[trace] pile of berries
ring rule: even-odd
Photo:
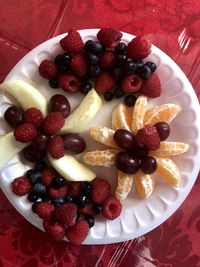
[[[65,119],[70,113],[71,110],[69,102],[66,97],[62,95],[56,94],[49,99],[49,113],[44,119],[41,111],[36,108],[30,108],[24,111],[18,106],[12,106],[7,109],[4,115],[5,120],[7,121],[10,126],[14,128],[14,135],[16,140],[20,142],[26,143],[30,143],[23,151],[24,157],[31,162],[37,162],[43,159],[46,155],[47,150],[51,155],[52,157],[57,159],[63,157],[66,150],[71,153],[79,154],[83,152],[86,148],[86,144],[84,140],[80,135],[76,134],[66,134],[62,136],[57,136],[56,133],[63,127]]]
[[[101,214],[108,219],[113,220],[119,216],[121,212],[122,206],[118,199],[112,196],[111,195],[111,186],[106,180],[97,177],[91,182],[68,182],[51,167],[47,166],[44,162],[40,162],[35,164],[34,168],[27,171],[25,175],[14,179],[11,185],[13,193],[19,196],[27,195],[28,201],[32,203],[32,209],[43,221],[44,230],[55,240],[62,240],[65,236],[74,244],[81,244],[87,236],[90,228],[94,226],[95,222],[95,217]]]
[[[138,131],[136,135],[127,130],[123,129],[119,129],[115,131],[113,138],[116,143],[123,151],[121,151],[116,155],[115,162],[116,167],[121,171],[128,174],[134,174],[140,169],[145,174],[151,174],[155,172],[157,167],[157,163],[155,158],[151,156],[148,156],[150,150],[157,150],[160,146],[160,141],[163,141],[167,139],[170,133],[169,125],[165,122],[159,122],[154,125],[147,125],[143,128]]]
[[[102,28],[97,34],[97,40],[89,40],[84,43],[79,33],[74,30],[70,30],[67,35],[59,42],[65,52],[56,56],[54,61],[46,59],[42,61],[39,67],[39,72],[41,76],[49,80],[50,87],[55,88],[59,87],[69,93],[74,93],[78,91],[86,95],[93,86],[97,92],[104,95],[105,101],[110,101],[114,98],[120,98],[124,96],[125,105],[130,106],[134,105],[136,98],[135,93],[142,93],[149,97],[155,98],[161,95],[161,86],[159,78],[155,72],[156,68],[156,64],[148,60],[145,64],[143,60],[151,53],[151,43],[147,37],[143,36],[136,37],[127,44],[121,41],[122,33],[117,30],[110,28]]]

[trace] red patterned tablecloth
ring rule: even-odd
[[[20,59],[33,48],[42,42],[61,33],[67,32],[71,28],[81,29],[86,28],[97,28],[108,26],[137,35],[142,34],[147,34],[152,42],[173,58],[186,74],[193,86],[198,96],[200,96],[200,1],[196,0],[113,0],[34,0],[0,0],[0,78],[2,82],[7,74]],[[0,267],[24,267],[61,266],[94,267],[112,266],[151,267],[156,266],[195,267],[200,266],[200,178],[199,176],[190,194],[178,210],[163,224],[149,233],[139,238],[118,244],[94,246],[74,246],[64,242],[52,242],[45,234],[34,227],[19,215],[0,191]]]

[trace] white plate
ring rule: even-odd
[[[200,130],[199,132],[200,119],[199,104],[193,88],[180,68],[167,55],[157,48],[153,46],[151,55],[147,58],[156,63],[158,67],[157,72],[161,80],[163,91],[161,97],[150,101],[150,104],[174,103],[179,104],[182,108],[181,114],[175,119],[171,125],[171,134],[170,139],[174,141],[182,141],[188,143],[190,147],[189,151],[183,155],[174,157],[174,159],[180,169],[182,177],[180,188],[173,188],[169,186],[156,177],[156,183],[154,192],[148,199],[144,200],[139,199],[134,189],[131,192],[123,204],[123,210],[120,217],[113,221],[98,219],[93,227],[84,243],[87,244],[101,244],[119,242],[135,238],[144,234],[150,231],[165,221],[168,217],[174,213],[188,195],[196,179],[199,169],[200,147]],[[39,76],[38,71],[38,66],[41,61],[46,58],[51,58],[63,51],[59,45],[59,41],[67,34],[63,34],[47,41],[35,48],[20,61],[7,76],[6,80],[21,79],[26,80],[28,79],[35,83],[38,89],[49,99],[52,94],[64,92],[61,90],[54,90],[49,88],[46,80]],[[3,191],[9,200],[13,205],[27,220],[38,228],[42,229],[42,224],[40,219],[31,210],[31,204],[27,201],[26,197],[18,197],[13,194],[10,189],[10,183],[14,178],[23,174],[29,167],[27,163],[21,161],[17,155],[1,172],[0,184]],[[112,103],[104,103],[104,107],[92,123],[92,125],[109,125],[110,121],[110,114],[117,101],[112,101]],[[95,169],[98,174],[109,180],[115,189],[116,183],[116,172],[104,167]],[[94,38],[98,30],[94,29],[88,30],[81,30],[80,33],[84,41]],[[2,118],[3,113],[7,106],[6,102],[11,102],[10,97],[5,95],[0,98],[0,113]],[[82,95],[76,94],[76,101],[74,95],[69,95],[69,100],[73,108],[80,102]],[[85,133],[85,137],[88,142],[88,150],[99,147],[96,143],[88,138],[87,133]],[[127,42],[131,40],[133,36],[123,32],[123,41]],[[8,129],[2,119],[0,130],[3,134]]]

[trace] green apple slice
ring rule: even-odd
[[[11,132],[7,134],[0,138],[0,169],[1,169],[17,154],[27,146],[30,144],[28,143],[23,143],[16,141],[13,132]]]
[[[92,171],[88,168],[82,164],[76,159],[71,155],[65,154],[66,155],[59,159],[53,159],[49,153],[48,156],[49,161],[59,174],[63,176],[66,180],[71,181],[90,181],[94,179],[97,175]]]
[[[7,81],[1,84],[0,85],[0,90],[4,91],[13,96],[21,106],[24,110],[25,110],[31,107],[35,107],[41,111],[44,117],[47,115],[47,107],[48,103],[44,96],[34,87],[28,83],[24,81],[20,80],[10,80],[12,81]]]
[[[92,89],[85,97],[77,108],[65,119],[65,123],[63,127],[60,131],[59,133],[61,134],[70,133],[80,133],[84,131],[89,125],[91,121],[96,115],[99,110],[100,110],[102,103],[100,96],[96,93],[95,89]]]

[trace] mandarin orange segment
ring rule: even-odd
[[[162,158],[156,157],[157,165],[157,169],[156,171],[158,175],[166,181],[169,185],[174,186],[178,186],[180,183],[180,173],[178,168],[174,162],[169,158]]]
[[[189,148],[189,145],[185,143],[179,142],[162,142],[160,143],[160,147],[159,149],[154,151],[150,151],[150,155],[154,156],[163,157],[167,157],[181,154],[187,152]]]
[[[147,110],[145,115],[144,120],[145,125],[148,124],[154,124],[158,122],[164,121],[169,124],[178,114],[181,110],[181,107],[177,105],[169,103],[168,104],[164,104],[160,106],[154,107]]]
[[[113,134],[114,136],[115,131],[107,127],[99,126],[101,127],[93,127],[89,129],[89,135],[95,140],[105,145],[116,148],[117,146],[113,139]]]
[[[131,189],[133,181],[133,175],[129,175],[119,171],[118,174],[118,183],[115,193],[115,197],[119,199],[119,200],[123,200],[126,199],[127,196]]]
[[[135,133],[140,129],[144,127],[144,118],[146,110],[147,102],[147,97],[143,95],[140,95],[136,101],[133,109],[132,118],[132,123],[131,128],[134,133]]]
[[[154,189],[154,177],[151,176],[140,171],[139,171],[134,175],[132,176],[134,177],[133,179],[135,183],[136,187],[138,193],[141,198],[145,198],[149,197],[152,193]]]
[[[112,115],[112,127],[114,130],[121,129],[125,129],[129,131],[130,131],[131,122],[131,118],[130,114],[129,109],[128,107],[121,103],[119,104],[118,104],[116,108],[113,110]]]
[[[84,162],[90,165],[95,166],[102,166],[109,167],[109,166],[114,164],[115,160],[115,155],[117,154],[118,150],[113,149],[110,149],[101,151],[96,151],[86,152],[83,156],[83,158]]]

